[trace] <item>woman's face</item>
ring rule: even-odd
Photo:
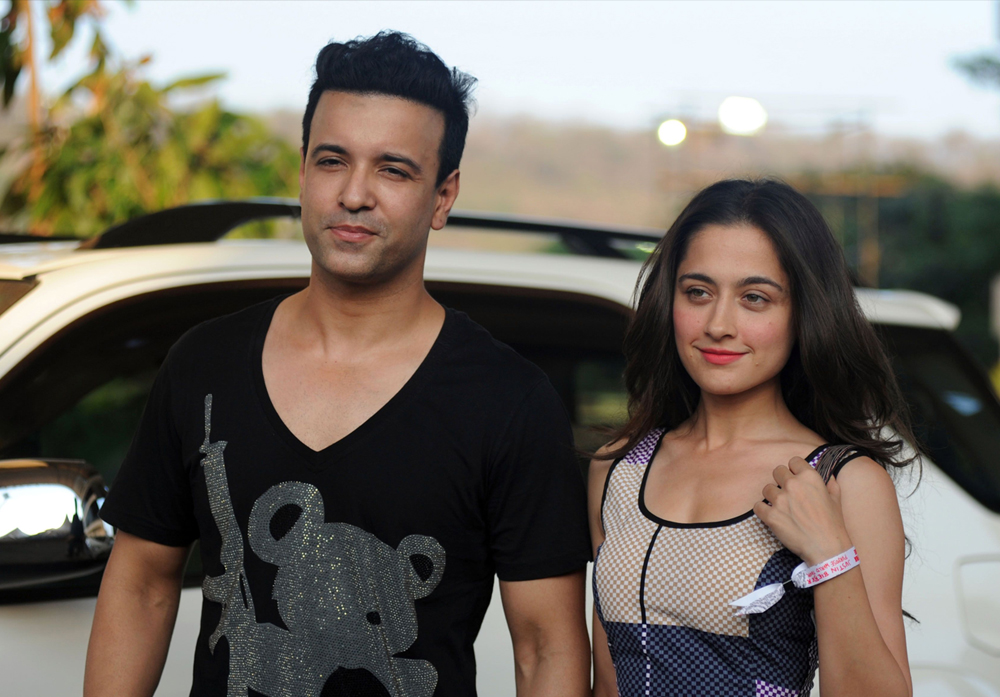
[[[760,229],[746,225],[709,225],[694,234],[678,269],[673,306],[673,320],[677,349],[684,367],[703,392],[719,395],[735,395],[775,380],[786,363],[795,341],[792,324],[792,305],[788,280],[770,240]]]

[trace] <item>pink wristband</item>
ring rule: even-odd
[[[792,573],[792,581],[796,587],[803,588],[811,587],[842,574],[861,563],[855,546],[846,551],[813,567],[806,567],[804,563],[799,565]]]
[[[793,570],[791,579],[783,583],[775,583],[760,588],[745,596],[730,602],[730,606],[736,607],[735,615],[740,616],[764,612],[778,602],[784,595],[786,586],[790,584],[803,589],[812,587],[842,574],[859,565],[860,561],[856,548],[854,547],[813,567],[808,567],[804,561]]]

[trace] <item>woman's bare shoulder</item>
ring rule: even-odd
[[[837,480],[843,490],[858,493],[864,496],[896,497],[895,485],[889,472],[882,466],[866,455],[861,455],[846,462],[837,476]]]
[[[628,442],[626,438],[623,438],[607,443],[599,448],[590,462],[590,466],[592,473],[596,467],[598,471],[602,470],[606,472],[611,466],[616,458],[612,455],[625,446]]]

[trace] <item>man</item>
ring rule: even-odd
[[[443,308],[424,290],[423,269],[429,228],[442,229],[458,193],[472,78],[445,66],[437,56],[404,34],[382,33],[365,40],[329,44],[320,53],[305,115],[300,176],[303,232],[314,261],[307,289],[198,326],[174,345],[155,384],[139,429],[102,513],[120,532],[98,598],[84,684],[87,695],[152,695],[161,672],[178,605],[182,571],[190,543],[199,538],[206,577],[192,695],[368,695],[461,697],[476,694],[473,645],[498,575],[515,654],[518,695],[589,695],[589,652],[584,616],[583,575],[589,552],[583,484],[576,468],[567,416],[545,375],[460,313]]]

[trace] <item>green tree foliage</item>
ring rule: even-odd
[[[49,59],[55,59],[72,40],[75,34],[77,23],[86,17],[93,21],[95,31],[92,49],[92,53],[97,53],[102,57],[107,55],[107,50],[100,29],[99,20],[104,17],[105,12],[100,0],[59,0],[48,5],[47,9],[52,47]],[[19,0],[23,5],[27,0]]]
[[[284,140],[273,135],[260,120],[225,110],[216,99],[185,110],[172,109],[171,98],[212,84],[224,76],[216,74],[179,79],[165,86],[155,86],[141,75],[149,60],[125,61],[112,56],[98,29],[91,48],[92,69],[53,103],[40,133],[9,154],[24,165],[0,203],[0,214],[38,233],[92,236],[112,225],[143,213],[202,199],[293,195],[297,181],[298,152]],[[61,0],[48,6],[54,57],[73,39],[75,25],[86,10],[95,22],[104,12],[97,2]],[[0,52],[4,49],[0,32]]]
[[[263,195],[292,195],[297,177],[298,153],[282,139],[272,135],[261,121],[227,111],[215,100],[189,111],[173,111],[168,105],[168,97],[175,92],[192,89],[220,78],[216,75],[183,80],[158,88],[139,77],[141,63],[92,73],[71,88],[54,110],[73,108],[75,97],[85,94],[89,112],[64,128],[51,127],[44,146],[45,171],[37,197],[29,205],[30,173],[27,169],[14,183],[0,204],[0,213],[10,217],[26,212],[31,230],[89,237],[116,223],[144,213],[201,199],[249,197]]]
[[[0,22],[0,80],[3,84],[3,106],[8,106],[13,96],[15,87],[23,69],[33,70],[35,64],[33,40],[29,31],[30,21],[29,12],[32,6],[28,0],[11,0],[8,10]],[[78,23],[87,18],[95,26],[93,49],[102,53],[102,59],[106,52],[98,21],[106,14],[100,0],[58,0],[54,2],[43,3],[49,24],[52,49],[48,60],[58,57],[74,37]]]
[[[1000,268],[1000,189],[991,185],[972,190],[961,189],[941,179],[927,175],[914,175],[913,183],[901,199],[882,199],[879,212],[882,249],[882,286],[892,288],[908,288],[932,294],[957,305],[962,312],[962,320],[957,332],[960,339],[987,367],[996,363],[998,347],[989,327],[989,290],[991,280]]]
[[[996,358],[996,341],[989,335],[988,299],[985,306],[987,315],[981,314],[982,296],[988,295],[992,277],[1000,270],[1000,254],[996,252],[1000,238],[1000,232],[995,221],[1000,220],[1000,204],[996,203],[997,194],[995,190],[982,190],[973,194],[975,200],[981,202],[985,198],[992,200],[982,208],[977,208],[971,214],[972,221],[983,234],[983,240],[976,240],[977,244],[986,246],[985,255],[988,260],[987,274],[979,273],[975,282],[980,285],[970,285],[969,291],[977,297],[969,322],[963,322],[963,332],[968,324],[976,325],[977,333],[994,352],[987,360],[992,363]],[[988,53],[984,53],[956,60],[955,66],[973,82],[992,89],[1000,89],[1000,56]],[[999,394],[1000,392],[1000,362],[996,362],[990,374]],[[979,246],[970,246],[966,255],[978,256]],[[994,221],[992,227],[989,220],[983,217],[983,210],[988,210]]]

